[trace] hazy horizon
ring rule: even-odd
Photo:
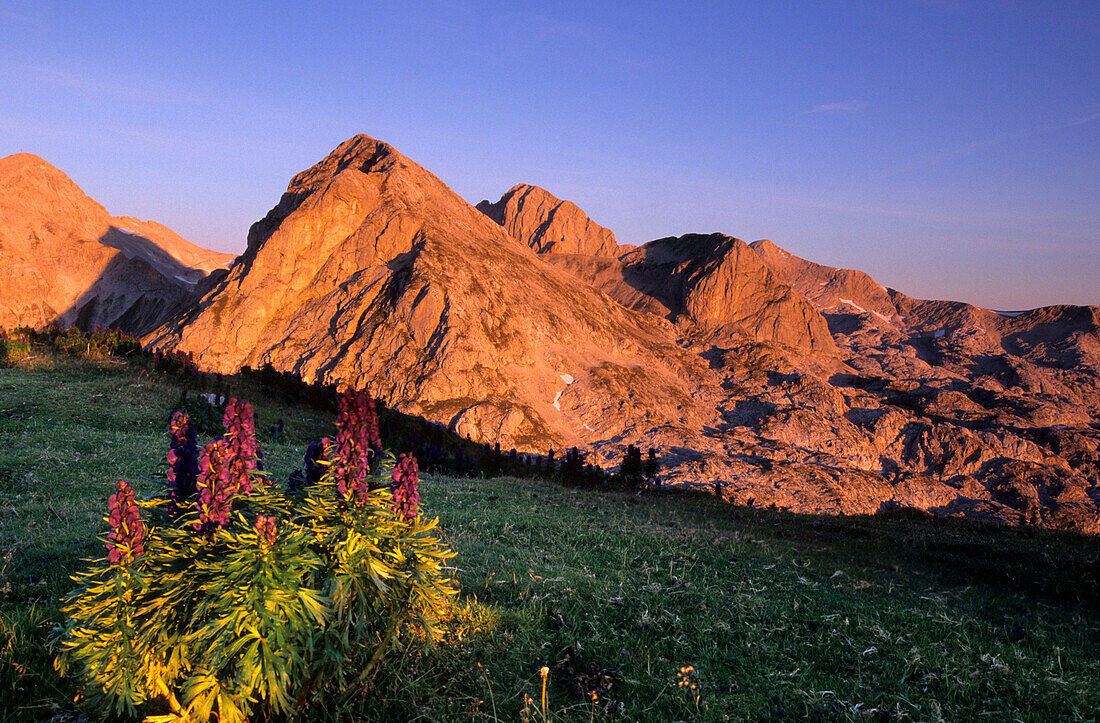
[[[1100,24],[1088,3],[1018,3],[991,8],[963,2],[851,3],[829,7],[706,7],[676,14],[665,4],[638,4],[629,14],[581,3],[530,13],[516,4],[492,4],[476,10],[445,2],[369,11],[355,4],[299,15],[294,6],[93,8],[13,1],[0,6],[0,91],[16,101],[0,109],[0,155],[30,151],[59,168],[112,213],[161,222],[200,246],[239,253],[249,226],[275,204],[289,180],[356,132],[384,139],[470,201],[494,200],[519,181],[535,184],[575,203],[627,244],[693,232],[722,232],[750,241],[765,237],[809,261],[866,271],[882,283],[919,298],[955,299],[1005,311],[1059,303],[1100,304],[1100,131]]]

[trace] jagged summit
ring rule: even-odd
[[[248,251],[223,282],[190,311],[156,334],[153,343],[195,352],[201,365],[223,372],[268,363],[311,379],[345,382],[364,388],[406,411],[424,414],[476,439],[532,449],[586,442],[616,434],[639,418],[672,424],[699,423],[700,407],[687,396],[685,378],[705,371],[705,364],[676,349],[675,339],[654,319],[627,310],[603,294],[550,265],[453,192],[442,181],[389,146],[363,135],[345,141],[317,164],[294,177],[276,207],[250,230]],[[622,387],[629,378],[635,393],[628,408],[601,390]]]
[[[908,297],[887,288],[862,271],[829,267],[801,258],[783,249],[767,238],[750,243],[752,249],[777,276],[809,299],[822,311],[837,311],[864,312],[873,314],[886,323],[897,322],[898,308]]]
[[[554,220],[587,217],[534,187],[516,186],[510,199],[475,210],[432,174],[380,141],[357,135],[292,180],[277,206],[251,229],[247,254],[201,302],[150,337],[155,345],[195,352],[202,366],[223,372],[266,363],[312,380],[346,383],[367,389],[400,410],[425,416],[480,441],[531,451],[580,445],[605,463],[618,461],[627,443],[659,449],[665,482],[703,487],[739,504],[783,507],[801,512],[854,514],[908,506],[941,514],[1100,532],[1100,419],[1100,342],[1097,309],[1056,306],[1011,317],[956,302],[920,301],[882,287],[863,272],[829,268],[793,256],[767,241],[750,245],[726,234],[686,234],[607,254],[558,252],[564,248],[592,251],[588,225]]]
[[[685,334],[714,341],[725,338],[727,347],[738,337],[779,344],[800,354],[828,357],[836,353],[825,320],[812,304],[773,273],[742,240],[723,234],[692,234],[655,240],[622,254],[618,259],[599,259],[577,255],[550,255],[547,260],[608,294],[626,307],[661,316],[677,324]]]
[[[495,203],[485,200],[477,204],[477,209],[503,227],[510,235],[524,243],[540,254],[577,254],[593,256],[614,257],[621,252],[611,231],[593,221],[572,202],[559,199],[540,187],[522,183],[514,186]]]

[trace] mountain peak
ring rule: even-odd
[[[29,168],[39,167],[61,173],[57,169],[38,156],[30,153],[23,152],[19,152],[0,159],[0,176],[5,175]]]
[[[786,252],[779,246],[769,239],[759,239],[749,244],[753,249],[759,252],[769,253],[780,252],[785,254]]]
[[[357,134],[342,143],[316,164],[298,174],[292,179],[288,192],[338,175],[348,169],[368,173],[373,171],[390,170],[393,161],[409,161],[388,144],[363,134]]]
[[[252,229],[248,254],[200,304],[162,329],[152,343],[194,352],[203,367],[223,371],[268,363],[311,380],[337,381],[363,387],[403,411],[426,415],[478,440],[531,449],[579,444],[601,433],[611,437],[633,422],[627,410],[614,415],[600,408],[604,388],[630,388],[633,407],[662,424],[701,424],[714,418],[675,387],[682,375],[705,373],[705,366],[678,349],[666,323],[630,311],[586,284],[542,260],[458,196],[440,180],[387,145],[365,136],[344,142],[319,163],[296,176],[277,207]]]
[[[134,332],[151,328],[161,321],[167,309],[186,300],[208,272],[226,264],[233,257],[197,247],[163,226],[127,217],[112,217],[104,207],[86,195],[66,174],[32,153],[20,153],[0,159],[0,305],[0,326],[37,326],[48,323],[73,324],[87,328],[97,325],[121,325]]]
[[[520,182],[514,186],[495,203],[485,200],[477,204],[477,209],[501,226],[512,236],[539,253],[570,254],[611,257],[618,256],[619,250],[613,232],[591,220],[581,209],[571,202],[562,200],[540,187]]]

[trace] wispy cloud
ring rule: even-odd
[[[911,171],[926,168],[943,162],[962,157],[989,147],[1038,135],[1087,124],[1100,118],[1100,111],[1089,114],[1038,127],[1012,132],[1005,132],[983,139],[971,142],[955,148],[928,155],[897,167],[873,175],[871,180],[879,180],[896,176]]]
[[[1100,111],[1098,111],[1089,115],[1063,122],[1044,130],[1054,130],[1086,124],[1094,120],[1100,119]]]
[[[861,111],[866,107],[866,103],[862,101],[856,101],[851,101],[835,102],[818,105],[806,111],[807,114],[838,113],[851,113]]]
[[[83,72],[79,74],[56,68],[38,66],[25,65],[15,68],[34,81],[61,87],[82,95],[144,104],[153,103],[166,103],[192,105],[200,105],[208,102],[206,98],[199,94],[191,91],[166,87],[162,81],[151,79],[135,79],[134,83],[129,84],[95,78]]]

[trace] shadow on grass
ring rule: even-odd
[[[1012,527],[956,518],[936,518],[920,512],[902,511],[856,516],[805,515],[757,508],[734,507],[697,492],[660,489],[646,494],[656,501],[674,502],[686,513],[745,526],[758,536],[850,556],[853,562],[872,570],[910,568],[934,575],[938,584],[953,586],[981,585],[1002,596],[1021,595],[1051,604],[1072,604],[1100,611],[1100,538],[1075,533]]]

